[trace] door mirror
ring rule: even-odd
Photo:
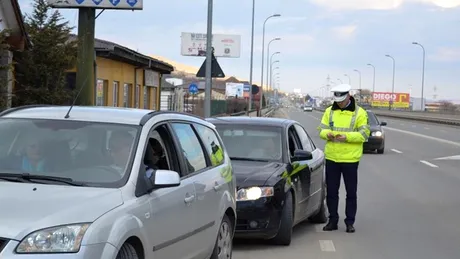
[[[384,121],[379,124],[382,126],[387,126],[387,122],[384,122]]]
[[[293,162],[298,161],[302,161],[309,160],[313,159],[313,156],[311,152],[303,150],[298,149],[294,151],[294,157],[291,159]]]
[[[174,187],[180,186],[180,177],[178,173],[174,171],[166,170],[154,170],[150,169],[147,171],[151,171],[151,173],[148,178],[153,189],[169,188]]]

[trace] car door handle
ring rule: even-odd
[[[195,195],[191,195],[186,197],[185,196],[184,202],[188,204],[192,202],[195,198]]]

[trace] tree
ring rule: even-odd
[[[7,108],[8,98],[9,98],[8,93],[8,79],[4,77],[0,78],[0,109],[2,110]],[[4,51],[9,51],[10,47],[7,43],[7,39],[10,31],[8,30],[3,30],[1,31],[0,32],[0,53],[4,53]],[[11,70],[12,67],[10,63],[6,65],[0,65],[0,71],[2,72]]]
[[[31,40],[32,46],[23,52],[18,54],[16,60],[16,79],[14,105],[37,104],[57,104],[55,105],[67,104],[73,100],[75,89],[66,88],[66,72],[75,67],[77,55],[77,42],[70,40],[70,34],[72,29],[62,16],[58,11],[53,11],[49,4],[44,0],[35,0],[33,5],[34,9],[31,16],[25,16],[25,26]]]

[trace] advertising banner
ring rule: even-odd
[[[393,102],[392,107],[397,108],[409,108],[410,104],[410,94],[408,93],[402,93],[380,92],[373,92],[372,95],[372,107],[389,107],[391,101]]]
[[[214,49],[214,53],[215,57],[238,58],[240,57],[241,47],[241,35],[235,35],[213,34],[212,39],[212,45]],[[183,32],[181,35],[181,55],[186,56],[206,56],[206,49],[207,33],[193,33]]]
[[[242,83],[226,83],[226,97],[232,97],[239,98],[243,98],[244,84]]]

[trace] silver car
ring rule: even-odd
[[[0,114],[0,259],[38,258],[45,259],[80,258],[89,259],[134,259],[141,258],[208,259],[231,258],[235,220],[235,182],[230,160],[213,125],[197,117],[173,112],[157,112],[146,110],[99,107],[74,107],[69,112],[69,107],[43,106],[27,106],[8,110]]]

